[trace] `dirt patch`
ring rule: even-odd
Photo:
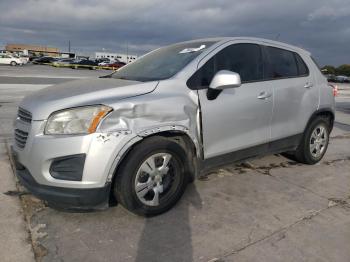
[[[29,194],[25,194],[20,196],[21,201],[24,212],[25,220],[27,224],[27,228],[31,237],[31,241],[35,257],[35,259],[39,262],[43,260],[43,257],[47,255],[47,249],[40,244],[39,240],[48,235],[42,230],[46,228],[45,224],[32,225],[32,219],[33,215],[47,208],[43,201],[40,200]],[[22,187],[19,184],[18,187]]]

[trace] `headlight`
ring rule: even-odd
[[[103,117],[107,115],[113,109],[109,107],[102,105],[98,105],[94,106],[90,106],[74,108],[60,111],[53,113],[49,118],[46,125],[45,130],[45,134],[53,134],[57,135],[64,134],[84,134],[95,133],[96,129]]]

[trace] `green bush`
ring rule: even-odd
[[[350,64],[345,64],[335,68],[336,67],[329,65],[325,65],[327,66],[322,67],[322,72],[326,74],[340,75],[349,76],[350,78]]]

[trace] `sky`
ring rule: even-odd
[[[329,64],[337,66],[341,64],[350,64],[350,0],[207,0],[63,0],[0,0],[0,48],[9,43],[17,43],[36,44],[57,47],[62,51],[68,51],[68,41],[71,40],[71,50],[78,53],[91,54],[96,51],[127,52],[140,55],[161,46],[181,41],[208,37],[229,36],[246,36],[259,37],[276,40],[296,45],[310,51],[321,65]]]

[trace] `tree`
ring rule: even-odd
[[[333,76],[336,72],[336,68],[335,67],[330,65],[325,65],[327,66],[322,67],[322,69],[321,69],[323,73],[328,74],[333,74]]]
[[[337,68],[336,69],[336,75],[339,75],[350,76],[350,66],[349,64],[345,64],[343,65],[342,65]]]

